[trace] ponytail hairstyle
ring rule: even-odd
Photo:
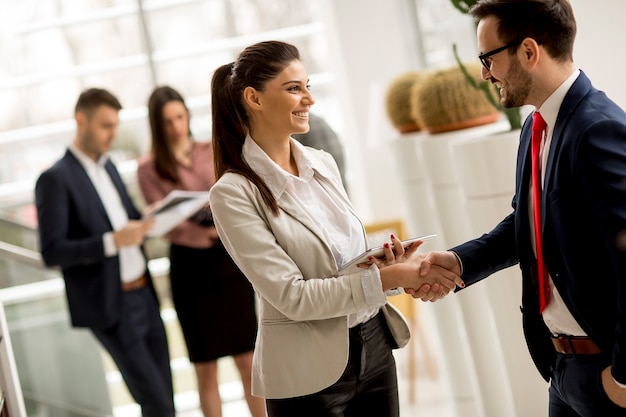
[[[250,119],[244,104],[243,94],[245,87],[251,87],[259,91],[265,91],[266,83],[277,77],[293,60],[300,60],[299,50],[294,46],[280,41],[267,41],[254,44],[245,48],[234,62],[220,67],[214,72],[211,85],[212,105],[212,143],[214,155],[215,172],[218,180],[225,172],[233,172],[244,176],[258,188],[266,205],[270,208],[275,215],[279,214],[278,204],[263,179],[247,165],[242,155],[243,146],[246,136],[250,130]]]
[[[152,151],[154,158],[155,170],[160,178],[177,183],[179,178],[176,166],[176,160],[174,155],[170,148],[167,138],[163,117],[163,110],[165,105],[173,101],[177,101],[182,103],[186,110],[188,118],[188,123],[190,123],[190,116],[189,111],[181,94],[174,89],[168,86],[162,86],[156,88],[149,97],[148,105],[148,109],[152,140]],[[189,124],[188,127],[189,140],[193,140]]]

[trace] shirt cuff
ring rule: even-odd
[[[382,284],[379,269],[376,265],[372,265],[371,267],[361,272],[361,282],[364,293],[366,303],[373,307],[378,307],[383,306],[386,302],[386,296],[382,289]]]
[[[113,232],[106,232],[103,236],[103,242],[104,252],[106,257],[110,257],[114,256],[118,254],[118,248],[116,247],[113,235]]]
[[[464,270],[462,261],[461,260],[461,259],[457,253],[453,251],[449,251],[452,252],[454,254],[457,259],[458,262],[460,267],[460,276],[464,275],[463,274],[463,270]]]

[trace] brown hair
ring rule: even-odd
[[[573,48],[576,31],[576,23],[572,8],[568,0],[481,0],[468,11],[477,22],[492,15],[498,19],[498,37],[506,44],[522,40],[527,37],[532,38],[543,46],[554,59],[561,62],[573,60]],[[515,49],[511,49],[509,53],[515,53]]]
[[[162,86],[156,88],[149,97],[148,106],[149,119],[152,139],[152,150],[154,158],[155,169],[159,177],[177,183],[179,179],[176,167],[176,160],[168,144],[164,126],[163,115],[163,109],[167,103],[174,101],[181,102],[184,106],[189,117],[189,111],[181,94],[174,89],[168,86]],[[189,137],[193,137],[189,128]]]
[[[266,184],[260,176],[250,168],[243,158],[242,151],[246,136],[250,129],[250,121],[245,107],[243,103],[243,92],[246,87],[252,87],[259,91],[264,91],[267,82],[273,79],[292,62],[300,59],[299,51],[295,46],[281,41],[266,41],[249,46],[242,51],[235,62],[221,66],[214,73],[211,84],[212,102],[212,119],[213,133],[212,142],[214,154],[215,173],[218,180],[225,172],[233,172],[244,176],[258,188],[266,205],[278,216],[279,211],[277,203]]]
[[[118,111],[122,109],[122,107],[118,99],[112,94],[106,90],[98,88],[91,88],[83,91],[80,95],[75,106],[75,113],[82,112],[86,114],[89,118],[97,108],[103,105],[111,107]]]

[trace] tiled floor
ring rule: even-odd
[[[414,333],[411,343],[405,348],[394,351],[397,363],[402,417],[416,416],[433,417],[456,417],[443,377],[441,358],[437,356],[438,342],[429,330],[427,317],[421,317],[419,329],[423,331]],[[224,358],[219,361],[220,389],[223,401],[223,417],[250,417],[234,364],[230,358]],[[178,389],[175,399],[179,417],[202,417],[195,389],[195,378],[189,363],[180,359],[173,362],[175,385]],[[114,417],[139,417],[139,410],[136,404],[126,400],[124,405],[115,406]],[[124,391],[122,382],[112,376],[108,379],[111,384],[119,383],[122,387],[117,387],[118,391]],[[411,364],[413,364],[415,377],[411,379]],[[410,354],[414,354],[412,362]]]
[[[397,364],[399,373],[399,382],[401,405],[401,417],[420,416],[429,417],[455,417],[453,409],[442,382],[440,374],[436,375],[428,375],[426,371],[426,365],[423,357],[418,357],[417,367],[425,372],[418,372],[414,384],[414,396],[412,402],[410,398],[407,362],[407,351],[399,349],[396,353]],[[243,397],[243,393],[238,383],[231,382],[222,384],[220,388],[224,402],[223,407],[223,417],[251,417]],[[197,406],[197,398],[191,393],[184,397],[179,394],[176,399],[178,409],[178,417],[203,417]]]
[[[408,346],[394,351],[397,365],[401,407],[401,417],[457,417],[444,379],[443,360],[440,354],[439,341],[433,328],[434,324],[429,315],[429,304],[417,303],[409,297],[402,299],[394,298],[394,304],[404,312],[405,316],[415,317],[412,339]],[[166,280],[157,279],[157,289],[161,296],[163,309],[162,316],[166,325],[169,340],[175,391],[175,400],[178,417],[202,417],[197,396],[194,370],[186,357],[186,351],[175,312],[171,307]],[[223,417],[250,417],[243,395],[243,390],[232,358],[222,358],[218,363],[220,388],[223,404]],[[114,417],[140,417],[139,407],[134,403],[110,358],[105,354],[108,370],[107,378],[114,407]]]

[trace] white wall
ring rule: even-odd
[[[381,141],[395,134],[384,118],[383,104],[379,97],[380,92],[395,75],[417,67],[417,52],[413,46],[415,40],[409,30],[411,26],[404,1],[364,0],[325,0],[326,27],[332,54],[336,67],[337,84],[346,120],[345,146],[350,168],[349,187],[352,199],[363,220],[404,217],[399,191],[389,174],[392,169],[389,153],[380,145]]]
[[[595,87],[601,89],[621,107],[626,109],[626,78],[624,77],[626,64],[626,56],[624,52],[624,39],[626,39],[626,26],[623,21],[626,11],[626,3],[622,0],[604,0],[600,1],[588,0],[570,0],[577,20],[577,38],[574,51],[574,59],[577,66],[585,72],[590,78]]]

